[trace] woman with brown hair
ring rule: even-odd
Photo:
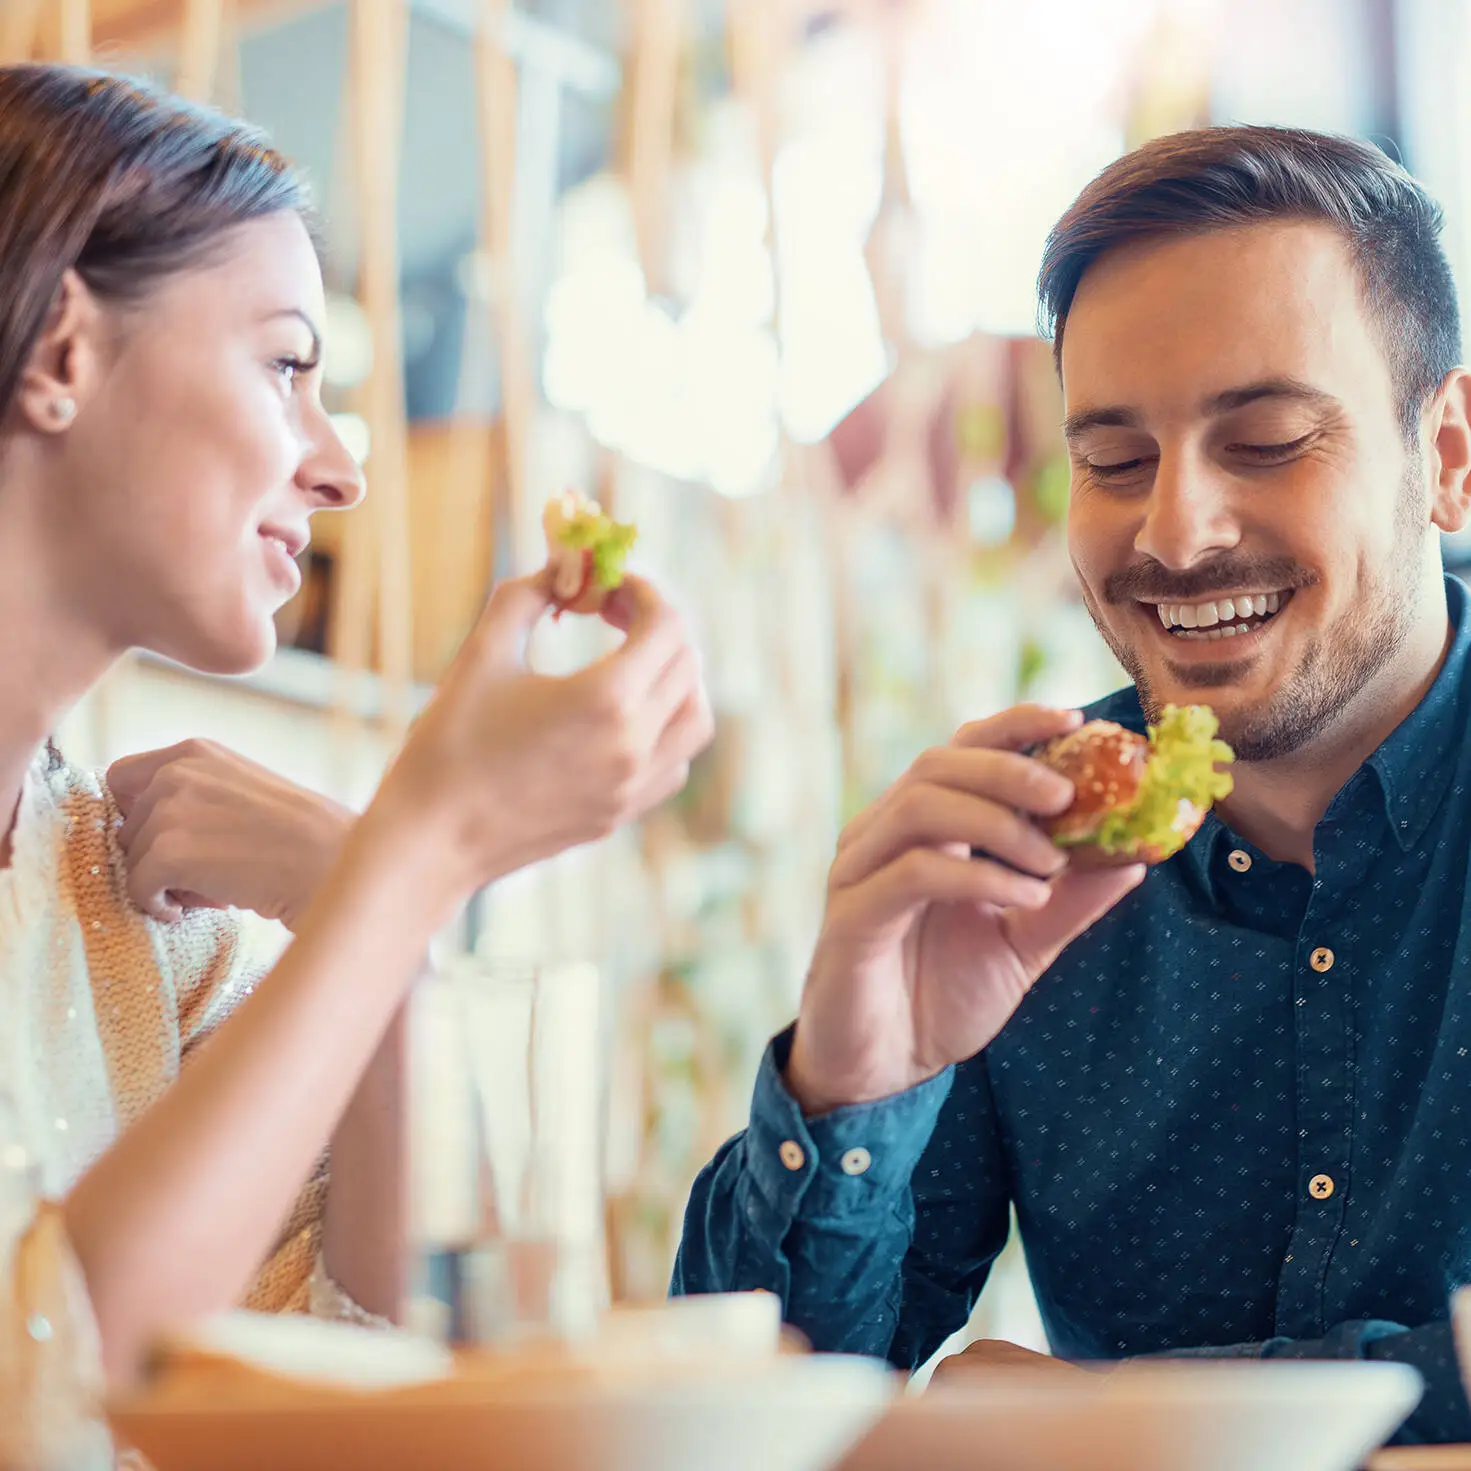
[[[118,782],[127,822],[107,784],[67,765],[47,740],[60,718],[123,651],[141,646],[205,672],[244,672],[273,652],[273,613],[297,588],[295,564],[314,511],[354,505],[363,484],[318,398],[323,290],[301,187],[286,162],[242,126],[122,80],[78,69],[0,68],[0,987],[0,1464],[81,1463],[108,1455],[94,1405],[104,1377],[126,1379],[157,1332],[242,1302],[351,1315],[382,1286],[321,1225],[339,1195],[363,1204],[385,1195],[372,1147],[374,1063],[433,937],[474,889],[631,820],[678,789],[711,728],[697,663],[679,619],[649,585],[632,578],[605,614],[626,636],[612,655],[565,680],[529,674],[523,644],[549,601],[536,579],[503,584],[361,819],[329,831],[284,956],[263,979],[247,976],[228,911],[176,906],[179,888],[199,889],[209,903],[245,903],[235,875],[180,873],[178,836],[156,817],[179,791],[190,753],[171,753]],[[332,1138],[333,1179],[311,1178]]]

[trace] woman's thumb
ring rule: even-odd
[[[526,645],[532,631],[553,602],[543,573],[534,576],[506,580],[495,588],[477,624],[475,639],[481,654],[497,662],[520,663],[524,661]]]

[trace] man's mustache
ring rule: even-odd
[[[1253,558],[1223,558],[1183,571],[1171,571],[1152,559],[1121,569],[1105,578],[1102,589],[1104,602],[1115,605],[1131,602],[1160,603],[1188,603],[1209,601],[1215,594],[1242,591],[1281,591],[1311,586],[1319,579],[1289,557],[1257,557]]]

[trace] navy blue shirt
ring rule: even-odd
[[[777,1039],[760,1068],[749,1129],[726,1145],[695,1184],[675,1273],[675,1292],[768,1288],[819,1349],[878,1354],[905,1368],[917,1366],[966,1321],[1016,1213],[1042,1316],[1055,1353],[1089,1361],[1162,1354],[1396,1358],[1418,1366],[1428,1389],[1402,1440],[1471,1440],[1448,1319],[1450,1293],[1471,1279],[1471,919],[1466,876],[1471,840],[1471,622],[1466,588],[1447,579],[1454,638],[1442,671],[1422,702],[1336,796],[1315,834],[1315,873],[1270,860],[1212,815],[1191,845],[1064,952],[996,1039],[977,1057],[898,1097],[805,1120],[781,1081],[790,1034]],[[1142,730],[1141,710],[1131,689],[1089,712]]]

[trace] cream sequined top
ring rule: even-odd
[[[0,872],[0,1237],[0,1467],[105,1466],[112,1460],[95,1409],[101,1378],[94,1325],[57,1211],[51,1206],[172,1081],[189,1052],[245,995],[275,955],[247,942],[248,930],[236,912],[194,911],[176,925],[155,923],[132,906],[126,894],[124,858],[115,837],[121,819],[103,783],[46,749],[31,764],[18,812],[9,868]],[[326,1179],[325,1159],[299,1200],[244,1304],[254,1309],[368,1319],[320,1270],[319,1243]]]

